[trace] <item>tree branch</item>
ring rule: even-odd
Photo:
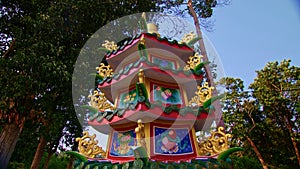
[[[13,52],[15,47],[16,39],[13,39],[7,51],[4,53],[3,58],[9,58],[12,53]]]

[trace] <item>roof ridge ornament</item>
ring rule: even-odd
[[[91,135],[89,135],[88,131],[83,131],[83,135],[80,139],[80,137],[76,138],[76,142],[78,142],[78,150],[80,154],[85,155],[85,156],[90,158],[94,158],[95,156],[100,154],[103,157],[105,157],[106,153],[102,148],[103,147],[97,146],[98,142],[99,141],[95,140],[96,136],[95,134]]]
[[[203,143],[198,142],[198,145],[200,149],[199,155],[205,155],[209,154],[212,156],[220,153],[228,149],[229,144],[228,143],[228,139],[233,137],[232,136],[231,134],[227,134],[223,131],[225,131],[224,127],[218,127],[217,131],[211,132],[211,136],[209,137],[207,141],[201,142]],[[199,140],[197,141],[202,141],[198,139],[200,138],[196,138]]]
[[[96,67],[96,68],[98,75],[102,77],[103,78],[108,77],[112,77],[113,73],[114,73],[110,66],[111,65],[105,65],[104,63],[100,63],[99,67]]]
[[[212,92],[214,88],[212,85],[210,88],[208,82],[205,82],[202,87],[198,86],[197,85],[198,90],[194,93],[196,94],[188,103],[188,105],[192,107],[197,106],[202,106],[204,102],[205,102],[211,98],[212,98]]]
[[[203,57],[201,54],[200,56],[198,52],[197,52],[192,56],[190,56],[188,62],[187,60],[187,64],[184,68],[185,71],[187,71],[191,69],[195,69],[196,66],[200,64]]]
[[[184,35],[185,36],[181,39],[182,40],[178,42],[181,44],[186,43],[187,45],[187,43],[195,38],[196,38],[196,34],[192,31]]]
[[[89,95],[88,97],[90,98],[90,102],[91,106],[101,111],[105,111],[107,109],[113,110],[116,108],[110,104],[104,94],[104,93],[99,92],[98,90],[94,90],[94,91],[93,95]]]
[[[117,50],[118,46],[116,45],[114,41],[111,41],[105,40],[103,44],[102,45],[103,47],[110,51]]]

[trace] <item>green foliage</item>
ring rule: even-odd
[[[66,154],[77,158],[79,160],[83,162],[87,162],[88,161],[87,158],[77,152],[71,151],[67,151]]]
[[[226,96],[223,100],[224,105],[223,110],[224,110],[223,117],[228,129],[234,137],[233,137],[231,142],[232,146],[241,145],[245,148],[244,154],[253,159],[257,154],[254,153],[253,145],[250,145],[247,138],[251,139],[268,165],[278,167],[297,167],[297,162],[296,151],[299,147],[300,142],[297,138],[299,137],[299,113],[296,106],[299,104],[300,93],[299,86],[300,68],[291,65],[289,60],[285,60],[280,63],[276,62],[271,62],[267,64],[265,68],[257,72],[257,77],[250,86],[251,91],[245,91],[242,79],[226,78],[221,81],[227,91]]]
[[[242,157],[234,156],[229,157],[231,158],[233,166],[236,169],[261,169],[262,167],[260,163],[257,158],[245,156]]]
[[[242,151],[243,149],[239,147],[231,147],[233,148],[229,148],[229,149],[224,151],[220,154],[219,154],[217,159],[220,161],[221,160],[225,161],[226,160],[230,157],[228,156],[233,153],[238,151]]]
[[[57,148],[64,149],[62,145],[75,149],[74,143],[75,139],[81,132],[81,128],[76,116],[73,105],[72,96],[72,82],[73,66],[83,45],[96,30],[110,21],[126,15],[143,11],[156,10],[156,2],[151,0],[147,1],[114,1],[110,2],[98,1],[79,1],[68,0],[64,1],[1,1],[0,4],[0,42],[0,82],[2,89],[0,92],[0,108],[1,126],[8,122],[17,122],[24,118],[33,125],[26,125],[24,129],[28,136],[26,139],[20,139],[22,146],[26,142],[36,143],[37,137],[44,136],[48,143],[46,148],[55,152]],[[28,147],[19,147],[16,152],[17,157],[23,157],[22,153],[26,148],[30,148],[33,153],[36,146],[32,145]],[[30,158],[18,159],[28,164],[32,163]],[[26,157],[32,157],[31,153]],[[94,70],[95,67],[89,68]]]
[[[69,162],[69,159],[62,156],[62,154],[55,154],[53,155],[52,155],[48,165],[48,169],[66,169]],[[43,158],[41,162],[42,165],[40,165],[39,169],[42,169],[43,167],[48,154],[49,153],[44,153]]]
[[[26,169],[25,164],[24,163],[12,162],[11,162],[8,167],[7,169]]]

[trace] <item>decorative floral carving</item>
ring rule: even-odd
[[[110,67],[110,65],[105,65],[104,63],[100,63],[99,67],[96,67],[97,72],[99,75],[100,76],[104,78],[105,77],[112,77],[113,73],[113,71]]]
[[[197,88],[199,89],[195,92],[196,95],[189,101],[188,105],[191,106],[203,106],[201,105],[212,97],[212,92],[214,88],[215,87],[209,87],[208,82],[205,82],[203,86],[202,87],[198,86]]]
[[[95,140],[96,135],[94,133],[91,137],[87,131],[84,131],[83,133],[83,137],[79,138],[81,137],[76,138],[76,142],[78,142],[78,149],[79,153],[84,155],[90,158],[94,158],[95,156],[100,154],[103,157],[105,157],[106,152],[100,147],[97,145],[99,141]]]
[[[188,62],[187,60],[187,64],[184,68],[185,71],[187,71],[191,69],[195,69],[195,67],[201,63],[201,60],[203,56],[201,55],[198,54],[200,53],[196,53],[192,56],[190,56]]]
[[[110,41],[106,40],[104,41],[106,42],[101,45],[106,48],[108,50],[113,51],[111,50],[116,50],[117,48],[117,46],[114,41]]]
[[[198,143],[200,150],[199,155],[215,155],[220,153],[228,149],[228,139],[232,137],[232,135],[231,134],[227,134],[222,131],[224,131],[224,127],[219,127],[216,132],[211,132],[211,136],[207,139],[209,140],[202,142],[201,144],[199,138],[196,139],[198,139]]]

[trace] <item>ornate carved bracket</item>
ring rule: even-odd
[[[228,149],[228,139],[232,137],[232,135],[224,133],[224,127],[219,127],[216,132],[211,132],[211,135],[206,142],[205,140],[202,144],[199,139],[198,137],[198,145],[200,149],[199,155],[201,156],[206,155],[215,155],[220,153]]]
[[[100,147],[97,145],[99,141],[95,140],[96,135],[94,133],[91,137],[87,131],[84,131],[83,133],[83,137],[79,138],[81,137],[76,138],[76,142],[78,142],[78,149],[79,153],[84,155],[90,158],[94,158],[95,156],[100,154],[103,157],[105,157],[106,152]]]
[[[188,105],[191,106],[202,106],[203,103],[208,100],[212,97],[212,92],[214,88],[213,86],[211,87],[209,87],[208,82],[205,82],[203,86],[202,87],[198,86],[197,88],[199,89],[195,92],[196,95],[189,101]]]

